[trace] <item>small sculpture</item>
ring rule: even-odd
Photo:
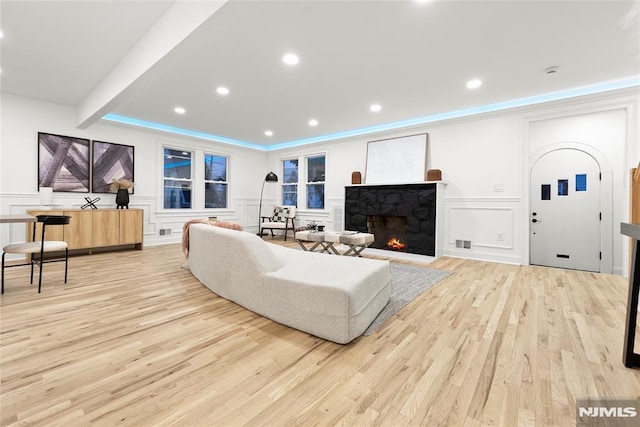
[[[89,207],[94,210],[98,207],[94,204],[98,201],[100,201],[100,197],[95,197],[97,198],[92,199],[89,197],[84,197],[84,198],[87,203],[81,206],[81,209],[85,209]]]
[[[111,191],[117,191],[116,200],[117,209],[128,209],[129,199],[129,189],[133,187],[134,183],[126,179],[118,179],[113,181],[110,185]]]

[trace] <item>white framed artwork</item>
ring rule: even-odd
[[[365,184],[371,184],[413,183],[425,181],[425,176],[427,163],[428,133],[414,135],[368,142],[367,151],[367,160],[365,174]]]

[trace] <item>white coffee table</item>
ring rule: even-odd
[[[306,230],[296,232],[295,235],[296,240],[303,250],[313,252],[326,252],[324,253],[346,256],[361,256],[362,251],[374,242],[374,235],[369,233],[363,233],[354,231],[334,232],[317,232]],[[347,245],[348,249],[341,254],[334,245],[337,243]],[[313,243],[309,248],[304,244],[309,242]]]

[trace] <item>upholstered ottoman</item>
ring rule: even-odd
[[[316,251],[348,256],[361,256],[360,253],[374,241],[374,235],[369,233],[363,233],[350,231],[340,232],[315,232],[306,230],[295,232],[295,238],[303,250],[312,252]],[[333,245],[337,243],[348,245],[348,250],[341,254]],[[305,246],[303,242],[315,242],[311,247]]]
[[[375,238],[373,234],[368,233],[352,232],[344,232],[340,234],[339,239],[340,243],[347,245],[349,249],[341,255],[348,256],[346,255],[360,256],[360,252],[366,248],[373,243]]]

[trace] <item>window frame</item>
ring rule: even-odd
[[[287,158],[280,159],[280,164],[282,171],[282,183],[280,187],[281,192],[280,197],[283,206],[294,206],[298,207],[300,199],[300,159],[297,157],[293,157]],[[291,162],[296,161],[296,170],[297,176],[296,182],[286,182],[285,175],[285,162]],[[285,194],[291,191],[285,192],[285,186],[291,186],[295,187],[295,204],[285,202]]]
[[[225,154],[215,153],[211,152],[203,151],[203,175],[204,175],[202,192],[203,194],[203,208],[209,210],[224,209],[228,209],[229,203],[229,172],[230,156]],[[225,158],[225,180],[223,181],[210,180],[206,179],[206,164],[208,156],[213,157]],[[207,184],[225,184],[225,207],[207,207],[206,196],[206,190]]]
[[[309,210],[320,211],[325,210],[326,206],[326,198],[325,194],[326,186],[326,164],[327,158],[326,154],[316,154],[314,155],[309,155],[304,157],[305,159],[305,208]],[[309,166],[309,162],[314,159],[318,159],[323,157],[324,161],[324,175],[322,180],[310,181],[309,173],[311,168]],[[310,186],[322,186],[322,207],[317,208],[309,206],[309,192],[308,190]]]
[[[327,185],[327,167],[329,159],[329,153],[326,151],[319,151],[315,152],[299,152],[295,154],[283,156],[278,158],[278,176],[282,178],[282,185],[277,186],[280,193],[277,198],[280,202],[284,202],[284,185],[290,184],[292,185],[295,183],[284,183],[284,162],[294,160],[298,162],[298,180],[295,184],[297,187],[297,212],[309,211],[309,213],[327,213],[327,197],[326,193]],[[324,156],[325,166],[325,176],[323,181],[308,182],[308,159],[316,158]],[[324,208],[310,208],[307,203],[307,184],[323,185],[325,192],[323,199]]]
[[[173,146],[174,145],[163,144],[162,147],[162,209],[167,211],[184,210],[194,210],[194,163],[195,151],[196,150]],[[167,177],[166,174],[166,150],[175,151],[180,151],[183,153],[188,152],[190,156],[189,178]],[[174,208],[165,206],[165,195],[167,182],[172,182],[178,184],[185,183],[189,183],[189,194],[190,198],[189,203],[189,207],[180,207]]]
[[[232,171],[235,152],[225,150],[221,147],[193,144],[183,141],[160,138],[157,140],[156,165],[158,177],[156,185],[157,191],[156,203],[158,215],[164,216],[203,215],[211,214],[215,216],[232,212],[234,201],[233,196],[234,188]],[[227,208],[205,208],[206,201],[205,192],[205,155],[226,157],[227,163],[226,183],[227,187]],[[190,152],[191,158],[190,179],[165,177],[165,149],[175,152]],[[189,208],[183,207],[165,207],[165,182],[179,183],[184,182],[190,182],[191,204]]]

